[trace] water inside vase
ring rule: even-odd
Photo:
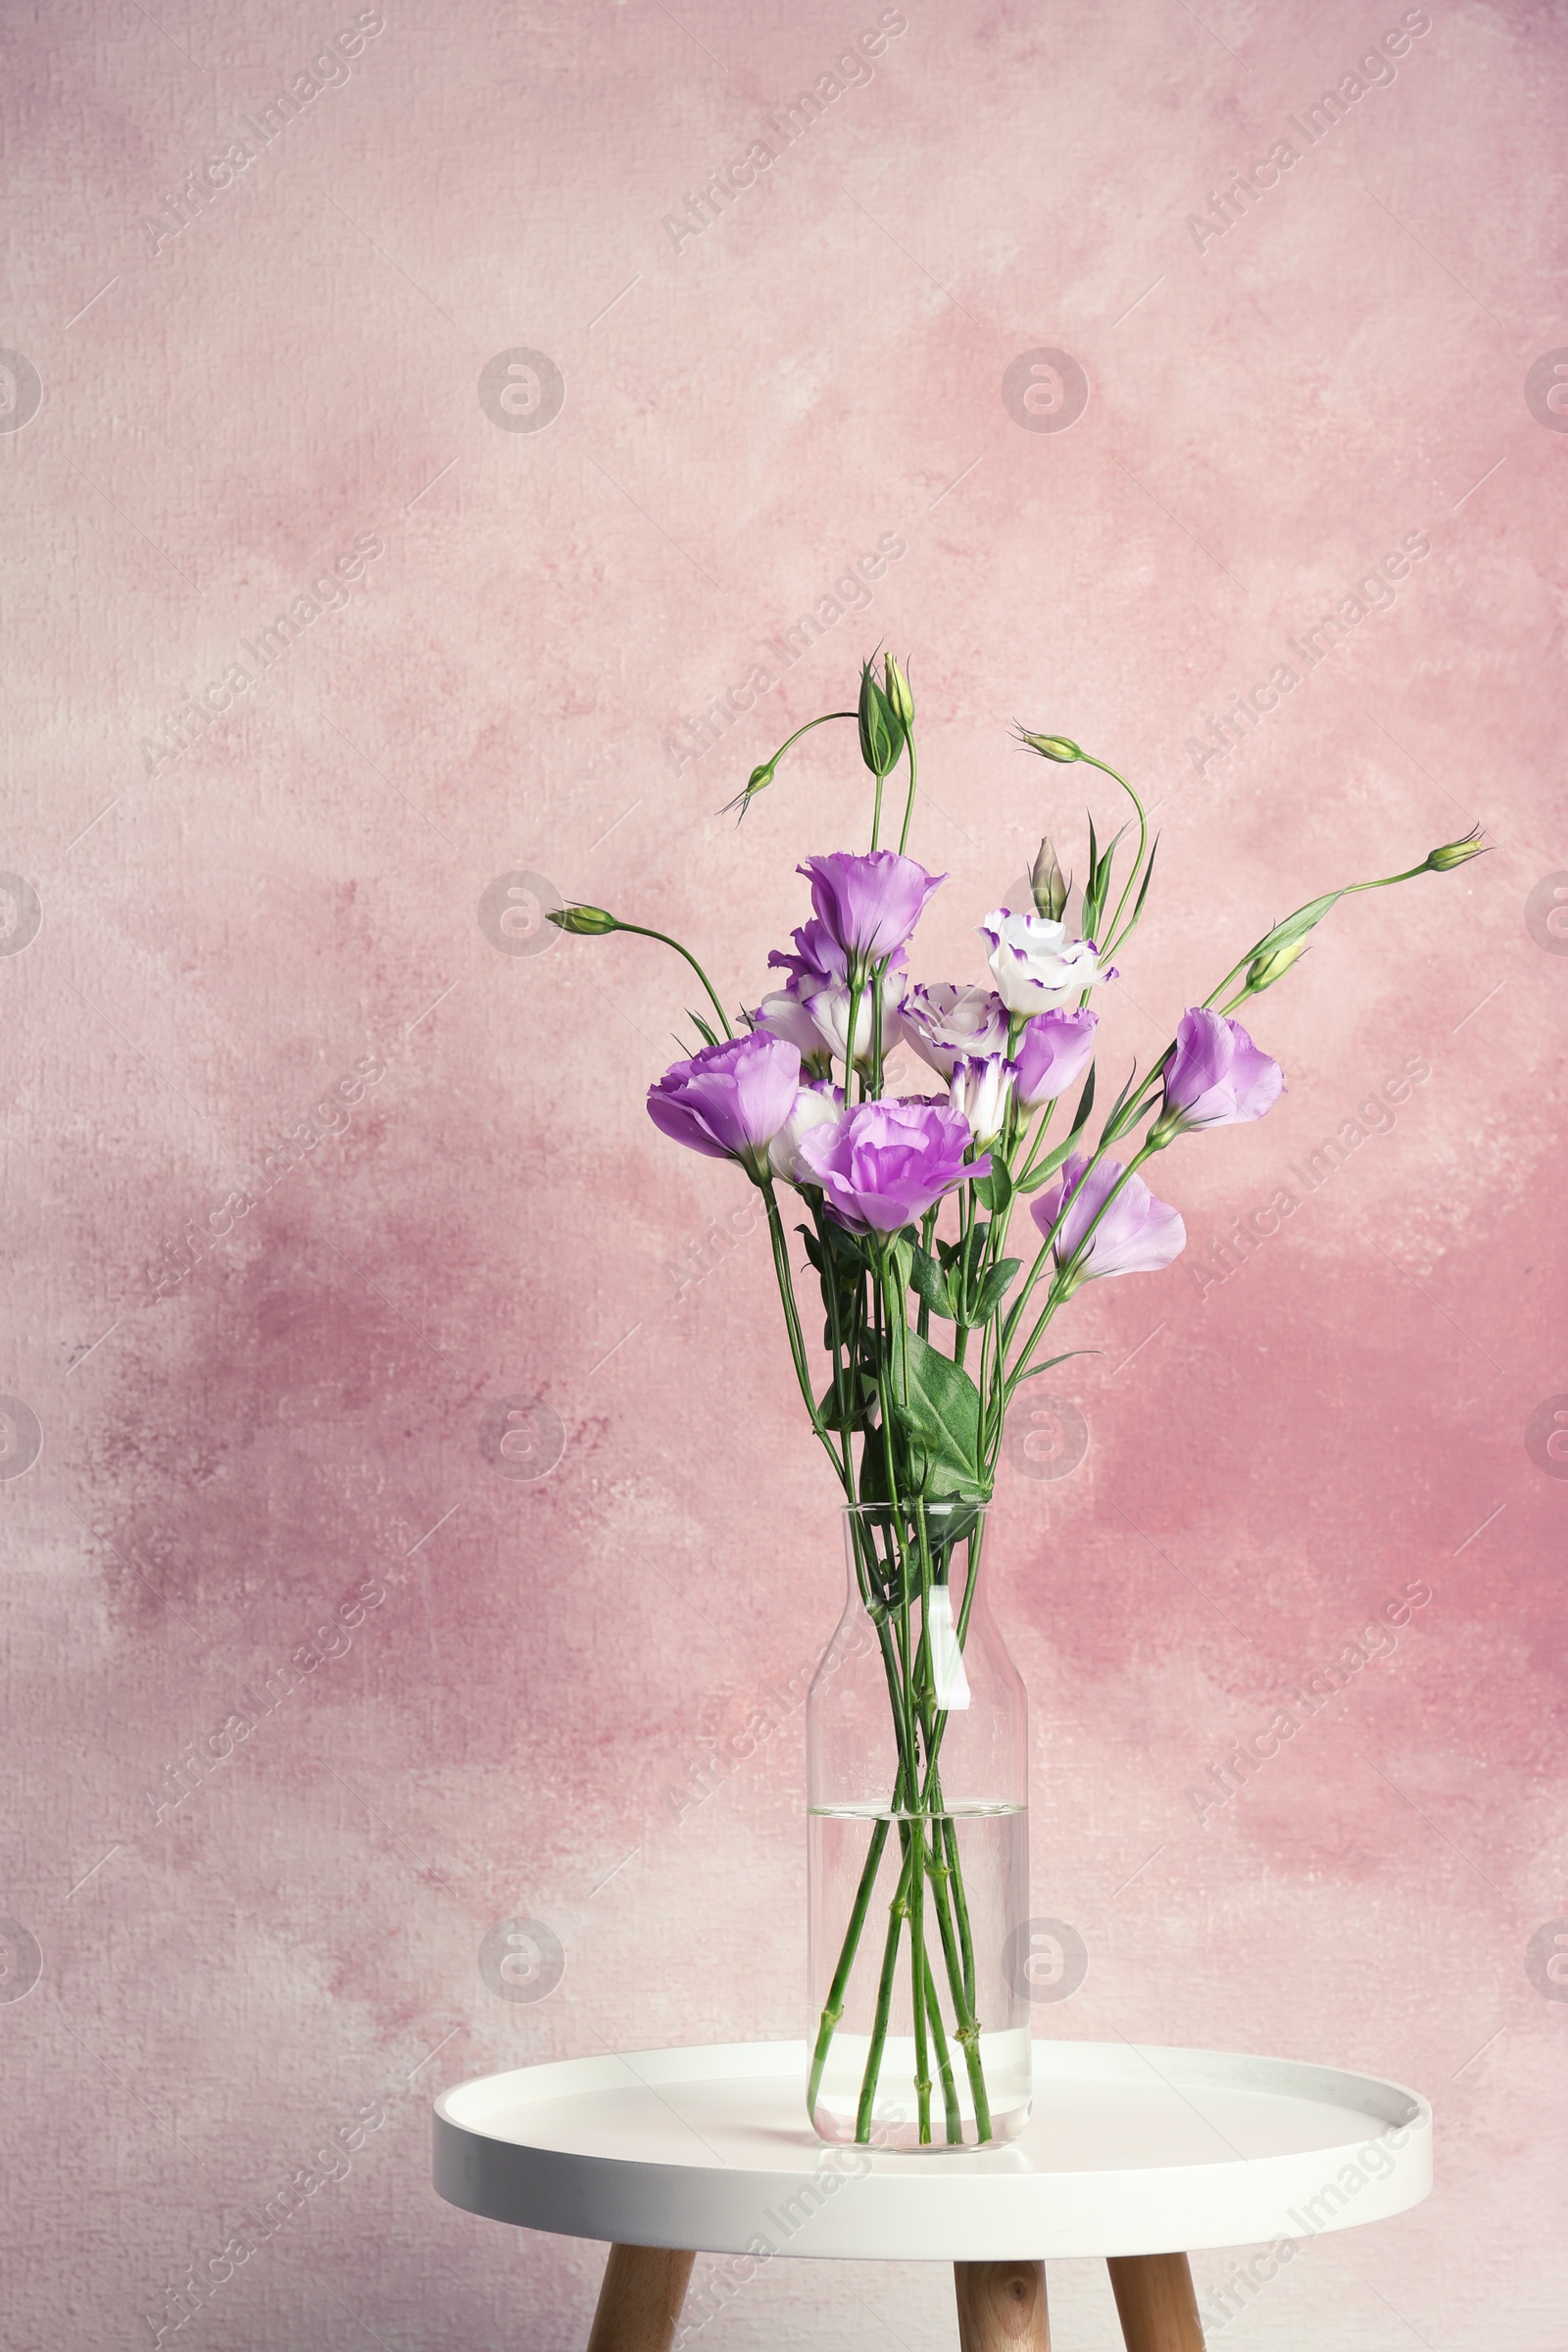
[[[929,1860],[922,1892],[928,2094],[922,2099],[917,2074],[908,1896],[916,1823],[909,1815],[870,1806],[812,1808],[808,1818],[810,1864],[811,2041],[814,2048],[875,1842],[881,1847],[861,1929],[811,2106],[811,2125],[822,2138],[910,2152],[1002,2142],[1016,2136],[1027,2120],[1032,2095],[1027,1989],[1014,1979],[1015,1935],[1028,1907],[1028,1820],[1025,1806],[976,1803],[919,1817]]]

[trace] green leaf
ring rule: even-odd
[[[1048,1371],[1077,1355],[1098,1354],[1103,1351],[1097,1349],[1073,1349],[1032,1367],[1021,1375],[1016,1376],[1011,1385],[1015,1386],[1028,1379]]]
[[[823,1227],[830,1251],[846,1268],[852,1269],[855,1276],[869,1269],[871,1261],[864,1243],[860,1237],[852,1233],[832,1217],[825,1217]]]
[[[1255,947],[1254,955],[1304,937],[1332,908],[1345,894],[1342,889],[1325,895],[1311,902],[1274,927]]]
[[[846,1377],[846,1408],[841,1412],[833,1385],[828,1388],[818,1405],[818,1413],[825,1427],[835,1430],[857,1430],[869,1428],[868,1409],[875,1393],[873,1385],[853,1371]]]
[[[861,1452],[858,1484],[859,1501],[863,1504],[889,1504],[893,1499],[888,1483],[884,1447],[880,1433],[868,1430]]]
[[[911,1286],[917,1297],[935,1313],[953,1320],[956,1311],[948,1272],[922,1250],[916,1249],[913,1254]]]
[[[713,1047],[718,1043],[717,1037],[710,1025],[694,1011],[688,1009],[688,1017],[699,1032],[707,1046]]]
[[[1159,843],[1157,835],[1150,854],[1131,918],[1123,935],[1124,939],[1136,925],[1141,915],[1150,885]]]
[[[888,1405],[903,1435],[917,1492],[924,1495],[956,1494],[970,1499],[984,1499],[987,1489],[978,1468],[980,1406],[979,1392],[967,1373],[911,1330],[899,1345],[906,1348],[907,1394],[897,1395],[903,1364],[890,1367]]]
[[[1089,818],[1089,870],[1084,892],[1081,919],[1082,930],[1085,937],[1095,937],[1101,908],[1097,897],[1097,890],[1100,874],[1100,859],[1093,814]]]
[[[1013,1257],[1000,1260],[989,1272],[966,1320],[975,1326],[989,1321],[998,1308],[1020,1269],[1021,1261]]]
[[[966,1245],[962,1240],[947,1241],[938,1238],[936,1243],[937,1255],[943,1266],[950,1268],[958,1263]],[[967,1246],[973,1253],[982,1248],[990,1229],[987,1221],[978,1218],[971,1227]]]
[[[990,1174],[974,1185],[975,1196],[997,1216],[1004,1215],[1011,1200],[1014,1188],[1010,1173],[1004,1161],[997,1157],[993,1162]]]
[[[1052,1152],[1017,1185],[1020,1195],[1029,1196],[1041,1190],[1058,1170],[1073,1149],[1074,1139],[1070,1136],[1053,1148]]]

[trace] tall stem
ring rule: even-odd
[[[884,1815],[876,1820],[851,1916],[850,1926],[821,2017],[808,2084],[808,2112],[814,2115],[816,2100],[833,2034],[843,2013],[845,1995],[889,1835],[890,1821]]]
[[[889,1910],[889,1921],[879,1978],[876,2008],[857,2113],[856,2141],[868,2143],[877,2084],[888,2029],[899,1943],[908,1909],[908,1887],[913,1861],[906,1825],[901,1822],[904,1861],[898,1886]]]
[[[935,1983],[928,1974],[926,1990],[932,2040],[944,2100],[946,2138],[951,2145],[962,2144],[962,2124],[956,2080],[947,2043]]]
[[[669,947],[686,960],[700,980],[716,1013],[726,1039],[734,1037],[725,1010],[706,972],[695,956],[675,939],[657,930],[631,923],[616,921],[615,928],[619,931],[652,939]]]
[[[917,759],[912,729],[906,729],[906,739],[909,761],[909,781],[899,846],[901,855],[906,854],[915,801],[917,785]]]

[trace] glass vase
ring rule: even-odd
[[[844,1513],[849,1587],[844,1614],[815,1673],[807,1702],[809,1946],[808,2116],[823,2140],[911,2151],[1003,2143],[1022,2131],[1031,2102],[1029,2002],[1016,1958],[1028,1924],[1027,1701],[1023,1685],[990,1614],[982,1572],[986,1512],[979,1504],[851,1505]]]

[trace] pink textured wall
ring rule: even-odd
[[[1191,1145],[1161,1165],[1192,1235],[1187,1268],[1083,1296],[1056,1426],[1018,1431],[998,1502],[997,1602],[1034,1697],[1035,1906],[1082,1935],[1088,1980],[1041,2030],[1319,2055],[1415,2082],[1438,2103],[1438,2194],[1404,2221],[1317,2242],[1225,2333],[1232,2343],[1558,2352],[1566,1994],[1545,1964],[1567,1902],[1562,1744],[1564,1450],[1559,1113],[1568,936],[1560,739],[1568,328],[1561,305],[1562,20],[1521,2],[993,6],[395,6],[67,3],[7,27],[8,269],[0,336],[9,752],[3,852],[5,1723],[0,2028],[8,2111],[8,2343],[566,2348],[585,2332],[599,2252],[462,2218],[427,2186],[428,2096],[446,2082],[535,2057],[802,2029],[802,1720],[725,1762],[746,1713],[828,1639],[840,1586],[833,1497],[806,1438],[739,1178],[663,1145],[641,1108],[689,993],[657,949],[531,933],[520,874],[685,933],[734,1001],[804,906],[796,857],[858,842],[865,804],[848,732],[814,738],[738,834],[716,809],[789,726],[841,700],[879,638],[912,659],[931,797],[915,848],[953,877],[923,929],[925,975],[979,976],[972,927],[1051,828],[1084,857],[1078,779],[1018,757],[1006,721],[1065,729],[1146,782],[1163,829],[1162,871],[1104,1034],[1144,1054],[1261,925],[1320,887],[1408,861],[1481,817],[1497,846],[1478,866],[1346,907],[1256,1022],[1292,1091],[1262,1127]],[[952,2345],[943,2277],[774,2264],[701,2339],[737,2348]],[[1189,1793],[1411,1583],[1431,1599],[1226,1803]],[[1381,1088],[1426,1072],[1226,1280],[1211,1250]],[[765,648],[865,551],[898,546],[870,597],[787,669]],[[1423,545],[1395,593],[1311,668],[1288,648],[1392,551]],[[346,2164],[220,2283],[224,2247],[341,2127]],[[526,1917],[559,1938],[564,1973],[546,1998],[508,1998],[494,1932]],[[766,122],[881,22],[894,37],[793,142]],[[1103,2273],[1075,2265],[1053,2287],[1063,2345],[1113,2343]],[[1078,363],[1088,406],[1070,417],[1018,388],[1043,348]],[[760,139],[783,151],[707,226],[688,199]],[[1283,663],[1299,678],[1224,757],[1210,725]],[[681,730],[761,663],[775,680],[718,741]],[[1416,30],[1387,78],[1344,77],[1400,24]],[[1344,87],[1343,115],[1310,143],[1290,120]],[[264,667],[258,634],[292,607],[298,638]],[[341,32],[347,77],[295,83]]]

